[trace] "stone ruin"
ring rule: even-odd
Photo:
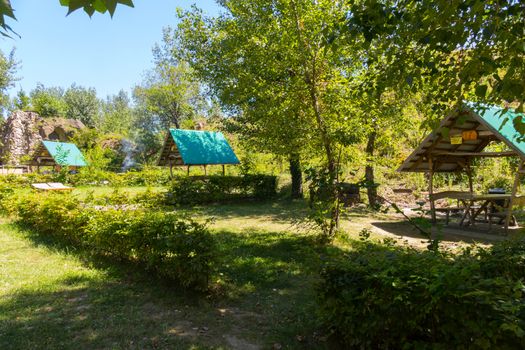
[[[14,111],[8,118],[2,126],[0,130],[0,158],[1,164],[20,165],[26,157],[31,155],[42,140],[46,140],[66,142],[69,141],[75,132],[85,128],[84,124],[78,120],[55,117],[53,118],[42,118],[38,113],[29,111]]]

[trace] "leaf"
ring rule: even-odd
[[[13,18],[11,19],[16,19],[14,15],[14,12],[11,5],[9,0],[0,0],[0,14],[2,17],[2,22],[4,21],[3,16],[7,16]]]
[[[478,85],[477,87],[476,85],[475,92],[476,96],[480,97],[481,98],[485,98],[487,91],[487,85]]]
[[[94,10],[100,13],[105,13],[107,10],[106,5],[103,0],[95,0],[93,4],[93,6]]]
[[[448,127],[443,127],[441,130],[441,134],[443,138],[447,139],[449,138],[450,130]]]
[[[87,6],[85,7],[84,8],[84,12],[86,12],[91,18],[95,11],[95,10],[93,6]]]
[[[68,0],[67,3],[68,9],[68,13],[65,15],[68,15],[77,10],[81,8],[85,7],[85,0]],[[63,2],[66,3],[66,1]]]
[[[109,12],[111,17],[113,17],[114,14],[116,9],[117,4],[117,0],[105,0],[106,7]]]
[[[109,10],[110,15],[113,16],[116,10],[117,4],[125,5],[130,7],[134,7],[133,0],[60,0],[60,4],[63,6],[68,7],[68,15],[77,10],[83,8],[86,13],[91,17],[94,13],[96,11],[100,13],[104,13]],[[0,2],[6,1],[8,0],[0,0]]]
[[[501,131],[502,129],[509,120],[509,119],[507,116],[503,121],[498,130]]]
[[[515,117],[513,121],[514,128],[522,135],[525,135],[525,121],[524,123],[523,118],[520,114],[520,116]]]

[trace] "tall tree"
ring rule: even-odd
[[[38,83],[35,89],[31,90],[30,94],[31,106],[32,110],[38,113],[43,117],[56,117],[60,116],[62,117],[65,115],[66,107],[63,96],[64,92],[63,88],[55,87],[46,87],[42,84]]]
[[[132,133],[133,125],[135,117],[135,113],[128,95],[124,90],[120,90],[118,94],[109,96],[107,96],[106,100],[102,102],[102,109],[101,114],[95,123],[97,128],[102,132],[107,133],[114,133],[129,137]]]
[[[70,88],[67,89],[63,96],[65,107],[65,117],[72,119],[77,119],[81,121],[86,125],[91,127],[94,126],[95,121],[99,113],[100,105],[99,99],[97,97],[95,88],[87,88],[73,84]]]
[[[17,95],[13,98],[12,105],[12,110],[20,110],[24,111],[30,108],[30,98],[23,89],[20,89],[17,93]]]
[[[206,103],[201,92],[202,88],[200,83],[195,78],[194,73],[187,63],[174,53],[178,48],[172,40],[171,29],[167,28],[164,32],[162,42],[153,48],[154,68],[148,72],[144,81],[133,89],[133,97],[137,114],[133,124],[136,129],[135,140],[138,144],[144,161],[151,160],[161,146],[162,138],[158,135],[163,135],[167,129],[171,127],[180,128],[183,122],[193,120],[196,116],[204,114]]]
[[[251,123],[245,123],[247,129],[256,126],[254,134],[264,140],[281,140],[280,145],[286,146],[286,142],[299,145],[297,149],[301,151],[306,149],[324,157],[326,178],[327,192],[330,204],[328,222],[322,226],[325,237],[332,237],[338,224],[339,212],[337,200],[338,150],[341,145],[353,141],[355,126],[349,112],[347,81],[352,75],[347,72],[353,59],[352,50],[331,50],[335,44],[330,33],[339,29],[339,19],[345,16],[347,7],[344,3],[325,0],[316,1],[296,0],[261,1],[243,0],[232,2],[222,2],[224,12],[219,19],[205,18],[198,10],[185,14],[181,27],[183,46],[189,54],[191,65],[208,84],[221,102],[235,111]],[[293,128],[297,125],[296,135]]]
[[[2,52],[0,50],[0,108],[2,113],[6,111],[9,107],[9,97],[7,93],[8,90],[13,87],[15,83],[18,79],[16,76],[19,66],[19,62],[15,58],[15,52],[13,49],[7,56]]]
[[[194,73],[185,61],[180,59],[176,52],[179,48],[171,33],[170,27],[163,29],[163,38],[161,43],[154,46],[153,50],[154,68],[148,72],[146,78],[141,85],[135,87],[133,93],[136,103],[142,106],[143,110],[159,121],[163,128],[173,127],[180,128],[181,122],[185,119],[190,119],[200,112],[204,102],[201,93],[200,83],[194,79]]]
[[[514,103],[519,111],[523,111],[525,96],[525,53],[523,40],[525,33],[525,5],[524,1],[506,0],[474,0],[470,1],[456,0],[375,0],[353,2],[346,21],[350,38],[364,40],[370,47],[379,48],[388,60],[380,73],[384,81],[394,86],[402,84],[409,86],[415,91],[420,91],[426,84],[433,87],[426,89],[435,114],[440,115],[452,106],[462,102],[467,97],[497,104]]]

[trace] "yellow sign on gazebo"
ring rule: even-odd
[[[454,145],[457,145],[462,144],[463,139],[462,136],[463,135],[455,135],[450,137],[450,143]]]

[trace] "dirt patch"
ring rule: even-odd
[[[257,350],[261,349],[261,346],[254,344],[251,343],[245,340],[239,338],[233,335],[223,335],[224,338],[231,347],[231,349],[248,350]]]

